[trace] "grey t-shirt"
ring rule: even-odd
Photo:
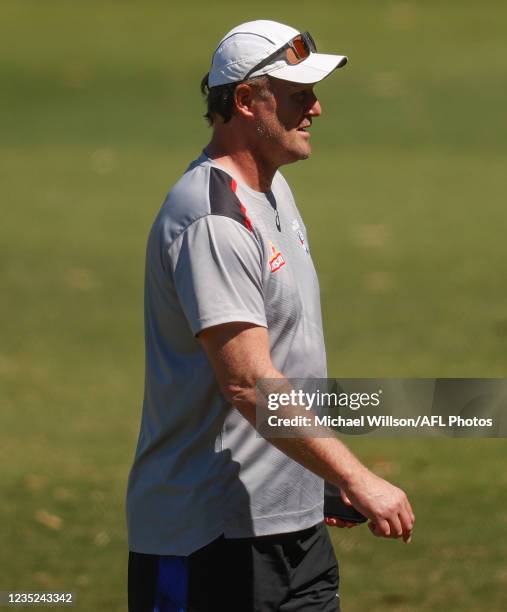
[[[323,519],[323,481],[268,443],[222,395],[210,364],[196,335],[207,327],[234,321],[248,322],[268,328],[272,362],[287,378],[326,377],[326,362],[322,328],[319,287],[308,244],[306,230],[287,183],[280,173],[276,173],[269,194],[253,191],[203,154],[193,162],[166,198],[149,234],[146,258],[145,301],[146,370],[143,411],[137,449],[128,484],[127,515],[130,550],[143,553],[186,556],[221,535],[232,538],[297,531],[316,524]]]

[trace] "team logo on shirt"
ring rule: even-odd
[[[269,243],[271,252],[271,256],[269,260],[269,264],[271,273],[274,273],[286,264],[286,262],[281,252],[275,247],[271,241]]]
[[[301,247],[308,253],[309,253],[309,248],[307,244],[306,243],[304,235],[302,231],[299,223],[297,219],[294,219],[291,225],[292,229],[296,234],[298,238]]]

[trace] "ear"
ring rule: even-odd
[[[245,83],[241,83],[235,88],[234,97],[235,108],[237,113],[246,118],[250,118],[254,117],[253,107],[254,105],[254,99],[256,95],[256,91],[252,86]]]

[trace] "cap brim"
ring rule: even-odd
[[[296,65],[287,65],[269,72],[268,74],[273,77],[279,79],[297,83],[306,84],[316,83],[324,79],[335,70],[346,65],[349,59],[345,56],[334,55],[315,53],[311,53],[308,58]]]

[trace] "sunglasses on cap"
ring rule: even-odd
[[[250,75],[271,63],[282,58],[288,65],[295,65],[309,57],[310,53],[317,51],[315,42],[309,32],[305,32],[297,35],[284,45],[252,68],[245,76],[243,80],[249,79]]]

